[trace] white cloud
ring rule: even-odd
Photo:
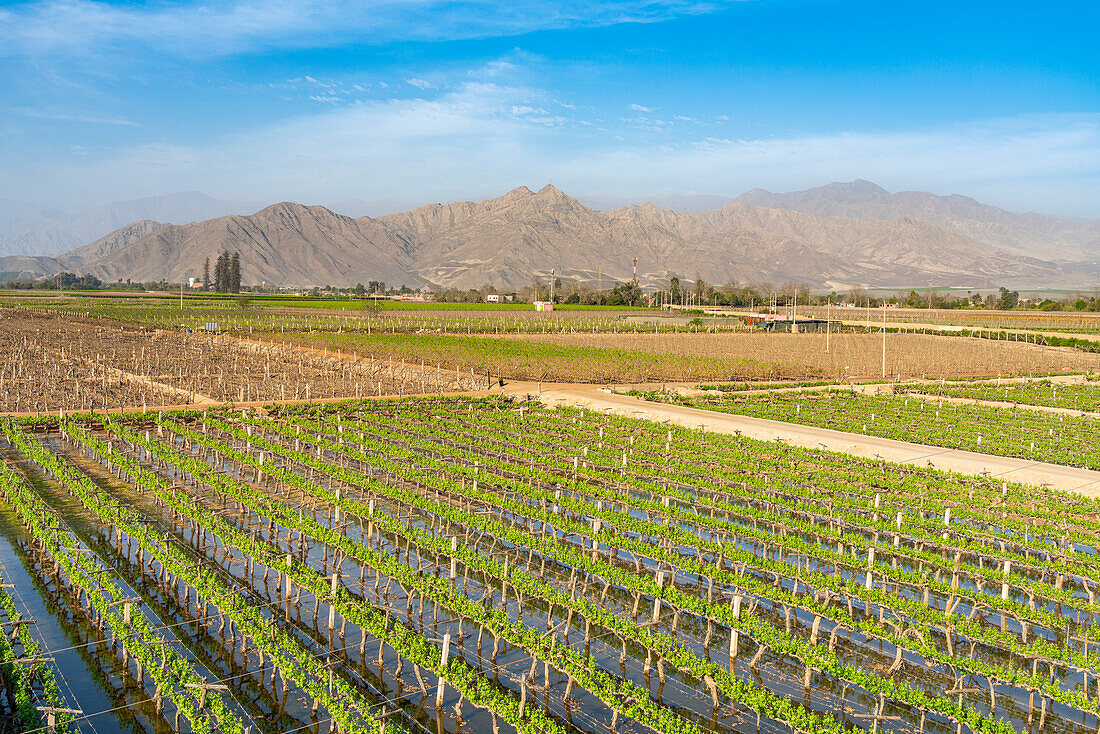
[[[471,75],[478,75],[488,77],[498,77],[516,70],[517,66],[513,63],[506,60],[500,59],[488,63],[479,69],[471,71]]]
[[[547,112],[553,98],[531,88],[469,81],[430,99],[368,100],[225,137],[203,146],[141,145],[104,160],[102,153],[67,160],[63,166],[38,160],[0,168],[0,197],[52,199],[57,202],[131,198],[151,193],[197,189],[226,199],[328,201],[354,196],[422,201],[493,196],[520,184],[550,179],[569,193],[632,196],[655,191],[701,191],[733,196],[755,186],[778,190],[798,189],[838,180],[869,179],[891,190],[924,189],[941,194],[962,193],[1006,208],[1099,217],[1094,192],[1100,184],[1100,114],[1032,116],[979,121],[930,129],[858,132],[767,138],[675,137],[667,130],[660,135],[661,146],[586,126],[584,120],[562,118]]]
[[[421,99],[400,99],[345,106],[225,138],[205,146],[144,145],[132,147],[108,159],[69,161],[64,165],[35,164],[32,170],[0,169],[0,192],[21,187],[41,186],[37,194],[55,201],[126,198],[131,192],[170,191],[197,188],[217,194],[252,192],[261,199],[315,201],[347,198],[342,192],[416,191],[418,200],[432,196],[445,197],[459,179],[475,189],[491,192],[498,183],[496,174],[509,168],[517,175],[536,155],[525,139],[530,130],[545,129],[545,122],[512,117],[512,106],[528,106],[534,115],[539,109],[525,101],[538,94],[529,90],[470,81],[429,101]]]
[[[139,124],[117,115],[95,113],[61,112],[20,107],[11,109],[11,111],[22,116],[50,120],[135,127],[142,127]]]
[[[635,103],[629,104],[629,109],[637,112],[648,113],[653,111],[653,108],[648,107]]]
[[[435,40],[501,36],[540,30],[662,20],[679,15],[707,13],[728,0],[621,0],[605,3],[588,0],[490,0],[462,5],[441,0],[376,0],[367,4],[353,0],[232,0],[222,3],[207,3],[200,0],[166,3],[112,4],[99,0],[33,0],[0,10],[0,56],[63,57],[107,52],[125,46],[129,52],[138,46],[185,57],[208,57],[278,48],[300,48],[404,39]]]
[[[435,89],[435,85],[428,81],[423,79],[414,77],[414,78],[405,79],[405,83],[411,86],[424,90]]]

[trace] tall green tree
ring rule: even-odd
[[[215,279],[214,284],[216,292],[222,293],[226,291],[227,273],[228,257],[228,253],[222,253],[217,257],[215,268]]]
[[[229,261],[228,274],[228,291],[234,293],[239,293],[241,289],[240,256],[239,252],[234,252]]]

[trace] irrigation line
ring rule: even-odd
[[[182,620],[176,623],[151,628],[157,630],[168,629],[193,622],[198,622],[207,619],[212,619],[215,615],[208,616],[199,618]],[[327,649],[313,654],[309,657],[315,657],[343,651],[355,646],[356,645],[350,645],[346,647],[338,649]],[[254,609],[281,605],[281,601],[277,600],[248,607],[246,609]],[[242,712],[246,715],[253,725],[256,725],[255,719],[251,716],[235,695],[231,693],[231,695],[241,708]],[[253,671],[246,671],[239,675],[215,680],[219,682],[231,681],[241,677],[252,675]],[[106,639],[97,641],[90,641],[81,645],[64,648],[62,650],[70,650],[84,647],[101,642],[106,642],[109,640]],[[117,576],[119,571],[104,561],[105,568],[103,570],[111,572]],[[79,540],[79,536],[63,521],[60,522],[64,525],[66,531]],[[77,717],[69,721],[78,721],[93,716],[99,715],[104,712],[98,712],[87,716]],[[174,641],[169,641],[169,645],[174,642],[183,643],[183,641],[177,637]],[[135,591],[129,582],[125,582],[130,591]],[[306,597],[316,597],[316,594],[309,593]],[[208,560],[205,555],[201,557],[204,562]],[[28,734],[32,731],[40,731],[41,727],[39,729],[29,730]],[[94,554],[102,561],[100,554]],[[142,703],[140,701],[130,705],[136,705]],[[125,638],[125,636],[112,638],[117,639]],[[210,669],[204,663],[203,668]],[[72,700],[77,701],[75,694]],[[94,549],[90,548],[88,549],[95,553]],[[186,652],[190,652],[184,645]],[[143,602],[143,607],[148,605]],[[92,725],[93,731],[95,730],[94,725]],[[117,708],[111,710],[120,710]],[[182,688],[179,692],[183,692]],[[145,701],[150,699],[142,699]]]
[[[69,647],[56,649],[52,652],[63,652],[76,650],[96,644],[125,639],[132,635],[121,635],[99,640],[90,640],[85,643]],[[158,626],[150,627],[150,630],[156,631],[169,629],[194,622],[201,622],[219,617],[213,614],[208,616],[185,619],[175,623]],[[281,605],[281,601],[274,601],[252,606],[242,607],[242,610],[257,609]],[[302,597],[307,599],[316,595],[312,593],[308,593]]]
[[[67,678],[60,669],[55,662],[54,665],[58,674],[54,676],[55,680],[60,678],[70,696],[69,700],[75,705],[79,705],[79,700],[75,693],[72,689]],[[66,651],[69,648],[63,648],[59,650],[51,649],[42,635],[37,635],[37,642],[48,655],[55,658],[58,652]],[[12,589],[23,608],[29,614],[29,607],[20,592],[18,586],[13,585]],[[90,724],[92,731],[98,734],[94,724]]]
[[[517,660],[512,661],[505,666],[491,665],[491,669],[498,671],[504,671],[506,667],[524,664],[533,659],[538,660],[542,659],[536,655],[528,654]],[[445,567],[445,564],[435,563],[437,564],[431,564],[420,570],[425,571]],[[511,681],[522,680],[522,678],[517,679],[511,674],[506,672],[505,674]],[[684,684],[683,687],[684,692],[690,695],[694,692]],[[594,727],[599,727],[599,723],[592,719],[591,722]],[[458,618],[442,622],[447,623],[457,621]],[[459,648],[464,650],[465,646],[460,643]],[[210,486],[208,482],[203,481],[202,484]],[[612,631],[606,634],[618,634]],[[599,635],[596,639],[605,635]]]
[[[87,719],[129,708],[154,700],[153,698],[146,698],[131,703],[96,712],[81,715],[70,720],[70,722]],[[217,684],[226,683],[258,672],[249,670],[239,674],[222,678],[217,678],[212,683]],[[318,657],[329,654],[341,652],[354,647],[358,647],[358,643],[343,648],[327,649],[312,654],[308,657]],[[31,734],[42,731],[48,728],[44,726],[34,729],[30,729],[23,732],[23,734]],[[175,692],[181,692],[187,689],[180,689]],[[252,718],[253,724],[257,723]]]
[[[281,734],[290,734],[304,730],[315,726],[319,726],[324,723],[333,721],[332,716],[331,718],[319,720],[313,723],[304,725],[290,730],[286,730]]]

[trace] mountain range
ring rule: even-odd
[[[195,191],[118,202],[72,212],[11,199],[0,199],[0,255],[58,255],[89,243],[139,220],[150,220],[164,223],[185,224],[233,214],[251,214],[264,207],[266,203],[220,200]],[[355,198],[328,205],[329,210],[351,217],[376,217],[412,208],[412,204],[387,199],[371,201]]]
[[[522,186],[494,199],[428,205],[378,216],[401,203],[352,200],[337,207],[357,216],[346,216],[329,208],[282,202],[247,215],[233,212],[190,223],[168,224],[152,215],[153,205],[116,207],[112,216],[134,218],[98,239],[59,256],[62,268],[110,280],[178,280],[201,275],[204,261],[225,250],[241,252],[243,282],[284,286],[349,285],[374,279],[396,284],[473,288],[484,284],[511,291],[551,274],[605,284],[630,278],[635,257],[642,285],[663,284],[671,274],[715,282],[803,282],[817,288],[843,288],[856,284],[885,287],[925,285],[1091,288],[1100,272],[1100,221],[1079,221],[1037,214],[1015,214],[960,196],[938,196],[923,192],[891,193],[869,182],[855,180],[787,194],[755,189],[732,201],[718,197],[682,197],[602,209],[584,204],[550,185],[536,192]],[[0,274],[34,277],[56,272],[58,259],[19,255],[0,258]],[[605,207],[615,202],[587,200]]]

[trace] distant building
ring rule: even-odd
[[[534,301],[535,311],[550,312],[554,310],[554,303],[549,301]]]
[[[760,314],[749,314],[739,317],[743,324],[765,331],[800,332],[825,331],[829,322],[823,319],[798,318],[794,319],[786,315]],[[839,324],[834,323],[834,328],[838,328]]]
[[[515,294],[488,294],[485,298],[486,302],[491,303],[500,303],[513,302],[515,298]]]

